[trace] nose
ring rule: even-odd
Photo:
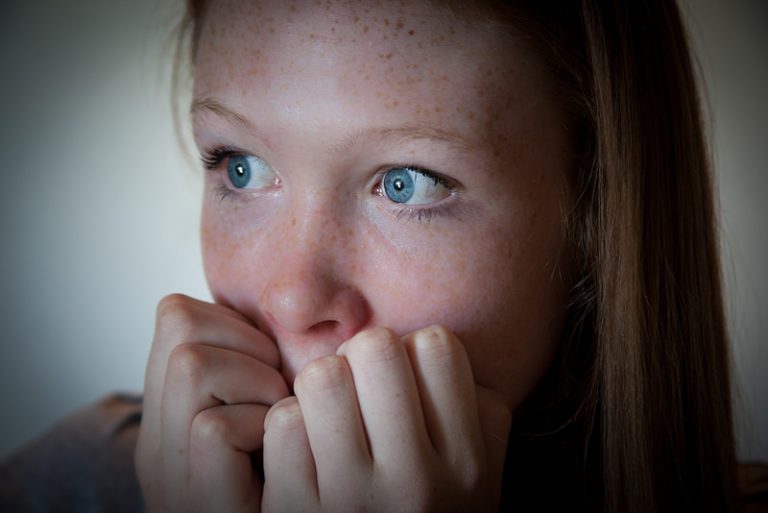
[[[352,270],[356,267],[352,237],[339,234],[352,231],[342,229],[339,222],[331,213],[313,209],[303,209],[289,216],[278,232],[274,234],[279,240],[273,247],[280,248],[273,256],[273,265],[261,298],[262,311],[279,339],[281,334],[295,341],[322,343],[326,348],[322,353],[333,353],[336,347],[362,329],[369,322],[370,308],[365,297],[356,285]]]
[[[321,337],[326,341],[338,341],[339,344],[351,337],[364,326],[368,316],[366,303],[361,293],[339,279],[312,267],[312,262],[306,261],[299,263],[296,255],[292,255],[290,259],[281,261],[279,274],[267,285],[262,302],[267,319],[280,331],[296,335]]]

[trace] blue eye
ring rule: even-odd
[[[387,198],[396,203],[412,205],[420,205],[434,203],[451,195],[451,188],[439,177],[428,172],[410,167],[396,167],[387,171],[382,179],[382,189]]]
[[[245,188],[248,184],[251,178],[251,167],[246,158],[241,156],[230,157],[227,168],[229,178],[233,186],[237,188]]]
[[[414,186],[414,182],[406,168],[398,168],[390,170],[386,173],[382,181],[386,196],[391,200],[398,203],[405,203],[413,196]]]
[[[278,183],[277,176],[267,163],[258,157],[250,155],[230,155],[227,161],[227,174],[233,187],[239,189],[254,189],[266,187]]]

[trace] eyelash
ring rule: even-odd
[[[206,170],[213,171],[227,158],[241,155],[242,153],[232,147],[226,146],[220,146],[205,150],[201,156],[201,160],[203,165]]]
[[[439,205],[438,206],[417,208],[406,206],[392,208],[393,215],[399,221],[404,220],[427,224],[435,217],[450,215],[451,211],[447,207]],[[209,171],[215,171],[223,161],[230,157],[243,155],[244,153],[230,146],[219,146],[202,151],[201,161],[205,169]],[[396,168],[406,168],[423,175],[433,180],[435,184],[439,184],[446,187],[453,195],[458,187],[450,180],[433,172],[415,165],[407,165],[389,166],[383,171],[374,191],[380,196],[384,196],[381,186],[381,179],[387,171]],[[216,196],[221,201],[233,199],[242,199],[242,194],[223,184],[216,189]]]

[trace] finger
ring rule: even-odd
[[[279,365],[280,357],[275,343],[255,327],[252,322],[240,313],[218,304],[204,302],[179,294],[173,294],[163,298],[158,305],[156,315],[156,326],[154,342],[161,342],[162,347],[169,345],[164,341],[205,342],[220,341],[222,346],[242,352],[275,367]]]
[[[265,363],[275,368],[279,367],[279,353],[274,343],[251,325],[241,315],[222,306],[203,302],[178,294],[164,297],[158,306],[155,334],[145,376],[144,417],[142,421],[144,429],[154,432],[158,432],[160,419],[154,415],[160,408],[163,387],[169,357],[174,348],[183,343],[205,343],[241,352]]]
[[[510,410],[499,394],[489,389],[476,384],[476,394],[481,428],[483,435],[488,468],[493,479],[494,490],[500,491],[502,476],[507,453],[509,436],[512,420],[512,415]]]
[[[339,347],[337,354],[346,357],[353,377],[361,414],[369,442],[372,459],[386,468],[398,468],[403,461],[416,461],[424,455],[424,448],[431,445],[427,435],[417,387],[406,351],[399,339],[392,331],[382,328],[378,328],[359,333]]]
[[[372,462],[358,403],[358,398],[350,369],[346,359],[340,356],[330,356],[308,363],[297,377],[294,387],[301,410],[316,468],[319,493],[321,502],[332,510],[334,509],[326,498],[341,497],[347,494],[349,489],[369,472]]]
[[[161,443],[166,447],[164,463],[167,475],[177,479],[185,479],[185,474],[178,471],[187,465],[191,424],[199,412],[223,404],[236,404],[247,403],[271,405],[288,395],[287,386],[278,371],[259,361],[234,351],[200,344],[183,344],[176,347],[169,359],[168,370],[163,388],[160,418],[161,429],[160,433]]]
[[[190,486],[195,506],[201,511],[258,511],[261,499],[261,482],[251,463],[251,453],[261,448],[264,434],[264,419],[268,410],[268,406],[251,404],[220,405],[204,410],[194,417],[191,429],[189,449],[190,473]]]
[[[175,299],[188,304],[194,307],[196,306],[203,309],[214,311],[245,323],[251,325],[253,324],[250,319],[234,309],[226,305],[218,303],[214,303],[197,299],[180,293],[172,294],[163,299],[169,299],[172,301]]]
[[[428,433],[433,445],[445,462],[461,462],[462,471],[469,476],[476,475],[483,465],[484,448],[477,407],[475,385],[470,365],[463,345],[450,331],[440,326],[431,326],[407,335],[403,341],[411,362],[418,388]]]
[[[319,503],[315,463],[312,455],[301,409],[296,397],[289,397],[274,405],[269,411],[264,422],[265,429],[263,458],[265,478],[263,496],[263,511],[319,511]]]

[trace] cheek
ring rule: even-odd
[[[477,382],[502,393],[513,410],[527,396],[549,366],[557,347],[561,331],[563,306],[566,301],[566,288],[553,270],[558,247],[558,232],[550,219],[531,215],[480,229],[457,232],[420,244],[417,250],[384,252],[388,271],[373,278],[377,285],[369,295],[380,322],[403,334],[434,323],[443,324],[456,333],[466,348]]]
[[[259,263],[270,250],[267,244],[255,244],[255,236],[264,223],[255,223],[253,213],[246,210],[240,212],[236,209],[222,209],[211,200],[207,200],[204,204],[201,221],[201,241],[205,276],[214,299],[235,308],[240,304],[235,296],[242,293],[243,284],[247,284],[245,290],[252,289],[260,280],[263,273],[258,273]]]

